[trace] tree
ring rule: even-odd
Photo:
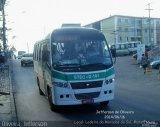
[[[17,51],[15,47],[13,45],[10,49],[10,51],[14,52],[13,53]]]
[[[0,42],[0,51],[2,51],[2,44]]]

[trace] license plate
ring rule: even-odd
[[[94,100],[92,99],[84,99],[83,101],[82,99],[82,104],[90,104],[94,103]]]

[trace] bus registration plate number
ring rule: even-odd
[[[84,99],[83,101],[82,99],[82,104],[90,104],[94,103],[94,99]]]

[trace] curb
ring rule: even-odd
[[[13,76],[11,76],[13,72],[12,71],[12,60],[9,60],[9,76],[10,90],[10,97],[11,103],[10,101],[11,105],[11,121],[18,121],[17,116],[16,105],[14,95],[14,91],[12,82],[12,78],[11,77]]]

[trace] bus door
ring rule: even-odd
[[[40,85],[40,89],[44,92],[42,93],[46,93],[45,86],[45,79],[46,81],[45,76],[45,61],[43,60],[44,58],[45,45],[41,45],[40,47],[41,49],[40,53],[41,51],[40,55],[41,53],[41,62],[39,66],[40,66],[39,69],[39,80],[40,84],[38,85]]]
[[[43,80],[43,88],[45,95],[47,92],[47,82],[51,81],[51,79],[49,78],[51,78],[49,70],[50,71],[51,70],[51,66],[49,60],[50,62],[49,57],[49,50],[48,52],[47,44],[44,44],[42,47],[42,66]]]

